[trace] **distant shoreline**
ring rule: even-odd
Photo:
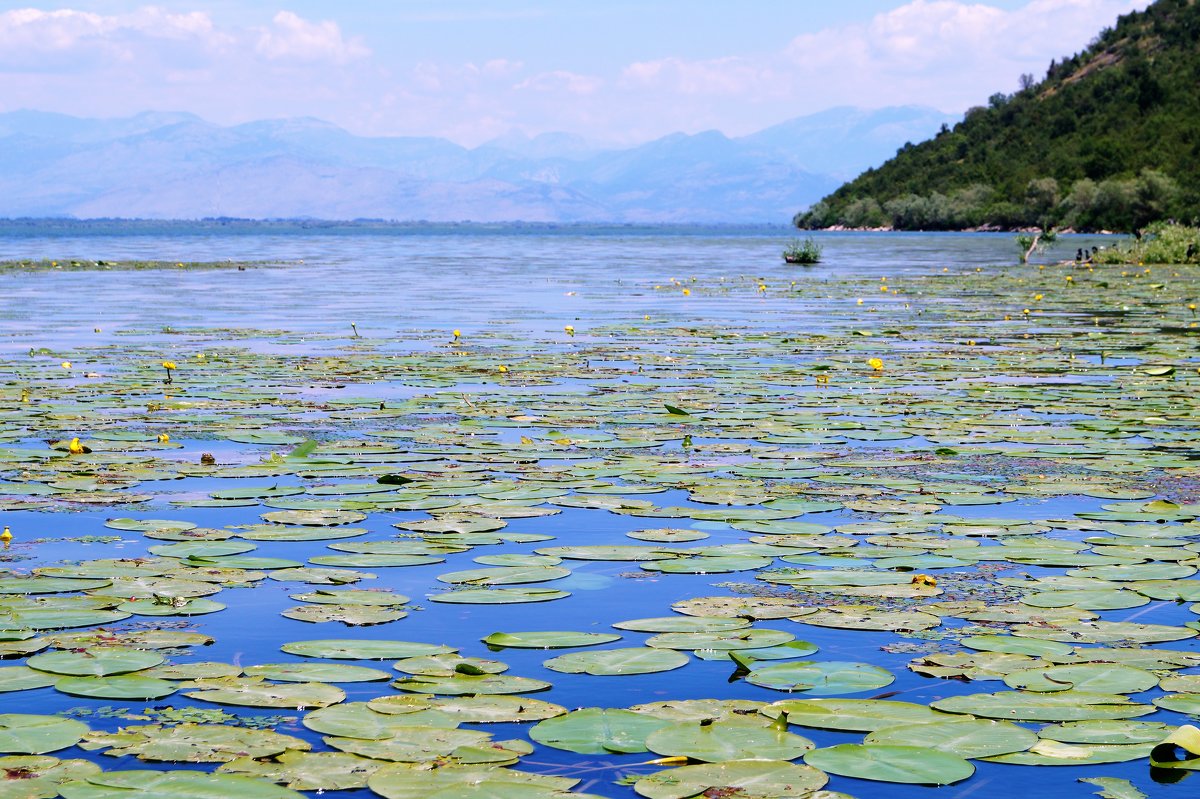
[[[444,235],[468,233],[517,234],[616,234],[643,235],[660,234],[667,231],[677,235],[710,235],[714,233],[744,234],[751,233],[784,235],[795,230],[789,222],[771,223],[700,223],[538,222],[445,222],[362,219],[346,220],[213,218],[195,219],[131,219],[109,218],[83,219],[48,217],[44,218],[0,218],[0,236],[37,236],[49,234],[92,235],[156,235],[178,233],[262,234],[267,233],[287,234],[320,232],[334,234],[377,233],[404,235]]]

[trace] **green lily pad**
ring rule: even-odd
[[[648,647],[628,647],[624,648],[569,653],[544,661],[542,666],[554,671],[573,674],[586,674],[603,676],[658,673],[683,667],[690,661],[689,657],[685,654],[671,650],[655,649]]]
[[[453,647],[414,642],[364,639],[319,639],[314,640],[291,642],[280,647],[283,652],[300,656],[333,659],[370,660],[394,659],[457,652]]]
[[[105,647],[93,650],[71,651],[58,651],[35,655],[26,660],[29,666],[40,671],[61,675],[84,676],[103,676],[141,671],[160,664],[166,659],[158,653],[142,650]]]
[[[964,718],[959,720],[923,724],[915,735],[912,726],[900,725],[880,728],[866,736],[863,743],[896,746],[910,745],[915,737],[926,747],[969,759],[994,756],[1026,750],[1039,741],[1038,734],[1010,722]]]
[[[733,721],[704,721],[699,722],[682,722],[663,727],[649,734],[646,739],[646,746],[651,751],[664,756],[680,756],[711,763],[748,759],[794,760],[815,747],[809,739],[788,732],[777,725],[764,726],[753,722]]]
[[[970,777],[975,771],[974,766],[964,759],[940,750],[926,747],[876,744],[843,744],[810,751],[805,757],[805,762],[828,773],[863,779],[906,784],[949,785]]]
[[[343,664],[333,664],[310,662],[261,664],[246,667],[244,673],[250,677],[261,677],[268,680],[292,682],[314,682],[337,683],[362,682],[388,679],[393,675],[379,669]]]
[[[529,736],[536,742],[552,747],[582,754],[633,753],[649,751],[645,744],[648,735],[672,722],[621,709],[583,708],[564,715],[542,721],[529,730]]]
[[[886,670],[864,663],[836,661],[796,661],[754,667],[744,679],[751,684],[782,691],[801,691],[814,696],[838,695],[878,689],[892,683],[896,677]]]
[[[827,776],[815,768],[779,761],[752,759],[693,765],[664,770],[641,778],[634,785],[635,792],[649,799],[677,799],[705,795],[717,796],[724,795],[753,797],[757,799],[788,799],[799,796],[811,796],[827,782]]]
[[[56,716],[48,716],[28,714],[0,714],[0,754],[39,755],[73,746],[88,732],[88,727],[81,722]]]
[[[622,639],[619,634],[564,631],[525,631],[512,633],[496,632],[481,640],[491,648],[525,648],[538,649],[567,648],[589,646],[613,642]]]
[[[319,682],[277,683],[267,683],[261,678],[248,677],[244,678],[218,678],[193,681],[193,690],[186,691],[184,695],[194,699],[229,705],[275,708],[286,708],[323,707],[343,701],[346,695],[342,689]]]
[[[178,684],[165,680],[133,674],[98,677],[94,676],[68,677],[59,679],[54,686],[57,691],[77,696],[105,699],[149,700],[161,698],[176,692]]]
[[[265,781],[240,776],[180,770],[176,771],[124,771],[104,772],[81,780],[64,783],[60,788],[63,799],[159,799],[166,796],[176,799],[222,799],[233,796],[243,799],[303,799],[303,794]]]

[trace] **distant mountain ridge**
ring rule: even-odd
[[[952,118],[932,108],[902,107],[873,110],[839,108],[795,119],[745,137],[730,138],[716,131],[671,135],[627,149],[603,148],[571,134],[506,135],[471,149],[434,137],[360,137],[316,118],[255,121],[226,128],[187,113],[149,112],[120,119],[89,119],[28,110],[0,114],[0,217],[194,219],[206,217],[423,220],[433,222],[785,223],[795,211],[829,192],[846,176],[879,162],[906,142],[926,137]]]

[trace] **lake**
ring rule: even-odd
[[[1196,321],[1198,267],[1095,267],[1071,263],[1077,248],[1112,245],[1105,237],[1066,236],[1036,263],[1018,266],[1012,234],[816,234],[825,256],[811,268],[781,262],[792,231],[757,228],[378,229],[221,231],[200,227],[164,231],[0,232],[0,260],[48,259],[66,268],[0,271],[0,522],[14,533],[0,568],[0,683],[6,713],[63,714],[88,726],[44,752],[117,770],[195,768],[295,780],[341,779],[336,796],[552,796],[572,783],[436,782],[410,764],[500,768],[577,780],[571,791],[609,797],[696,795],[732,773],[696,765],[767,755],[781,770],[757,779],[769,795],[800,795],[819,786],[853,796],[1084,797],[1102,789],[1079,778],[1121,778],[1153,796],[1191,796],[1188,770],[1149,766],[1149,749],[1200,713],[1200,648],[1196,646],[1200,553]],[[71,268],[71,260],[168,261],[159,269]],[[269,758],[305,744],[332,755],[289,768]],[[563,713],[605,707],[606,718]],[[62,795],[93,796],[70,782]]]

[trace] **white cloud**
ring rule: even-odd
[[[360,38],[344,38],[338,25],[330,20],[312,22],[288,11],[279,11],[273,19],[273,27],[262,30],[256,45],[255,51],[271,60],[291,60],[303,62],[327,61],[339,64],[366,57],[371,52]]]
[[[555,70],[538,74],[519,82],[513,87],[517,90],[529,90],[552,93],[563,92],[574,95],[592,95],[604,85],[604,81],[597,77],[580,74],[564,70]]]
[[[772,65],[740,57],[729,57],[692,61],[673,57],[646,62],[636,62],[626,67],[621,73],[622,85],[632,88],[649,88],[672,91],[692,95],[737,95],[747,91],[759,92],[771,89],[777,77]]]

